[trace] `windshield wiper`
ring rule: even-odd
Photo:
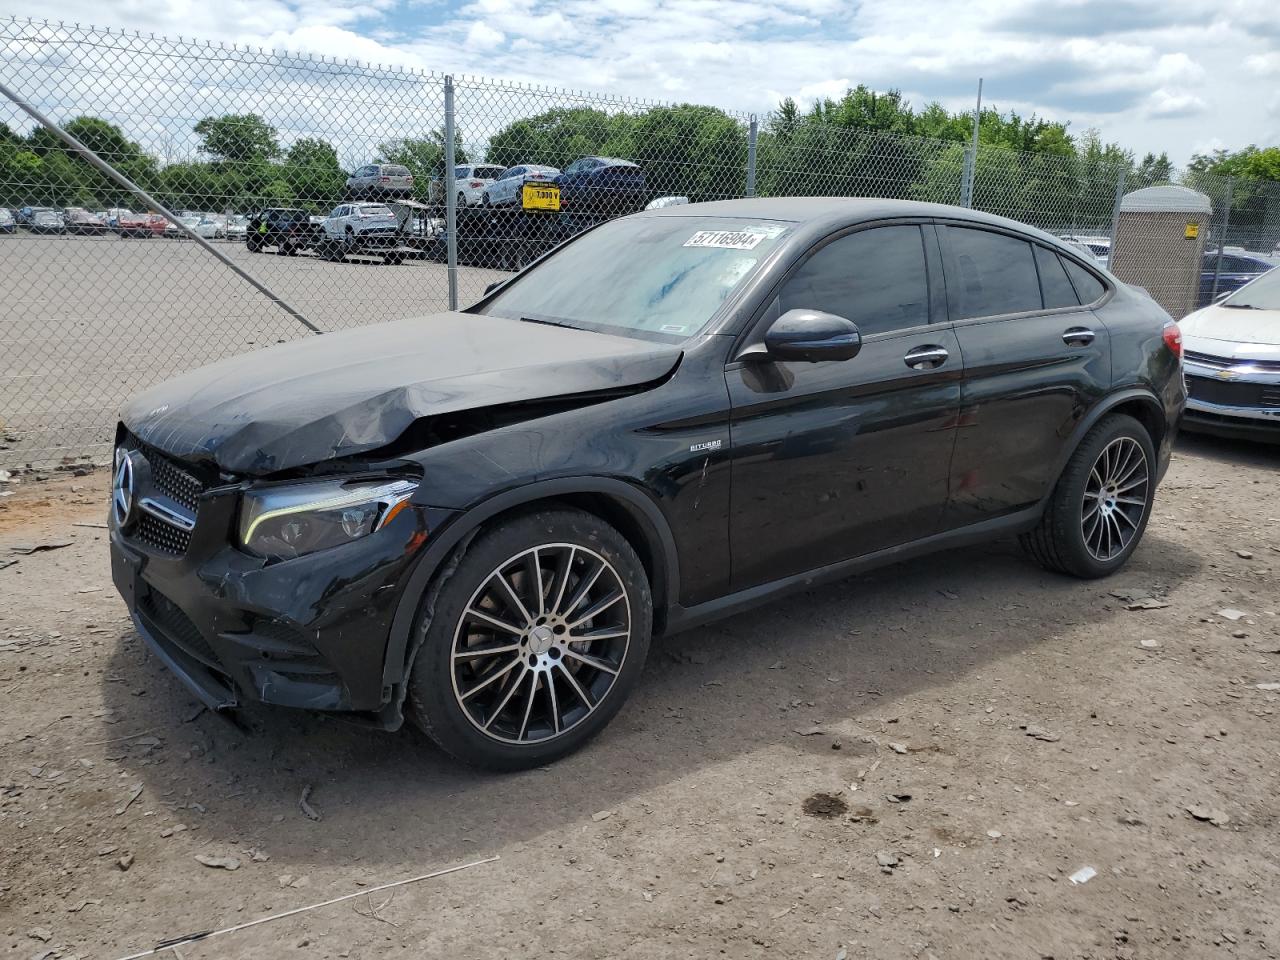
[[[534,323],[578,330],[582,329],[565,322],[544,318],[528,317],[519,317],[520,322]]]
[[[1221,303],[1220,306],[1231,309],[1252,310],[1262,309],[1252,304]]]

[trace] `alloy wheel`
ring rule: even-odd
[[[622,669],[631,637],[631,602],[618,571],[602,555],[575,543],[548,543],[522,551],[491,571],[472,595],[455,629],[450,664],[455,702],[474,727],[487,736],[506,743],[526,744],[558,738],[584,721],[609,695]]]
[[[1140,529],[1147,506],[1150,480],[1147,456],[1142,446],[1133,438],[1125,436],[1111,441],[1101,452],[1091,468],[1086,482],[1081,511],[1081,529],[1086,549],[1095,560],[1106,562],[1115,558],[1127,549]]]

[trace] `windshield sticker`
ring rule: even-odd
[[[763,233],[742,231],[698,231],[682,245],[686,247],[717,248],[747,250],[753,249],[766,238]]]
[[[660,332],[664,333],[679,334],[684,334],[688,329],[687,325],[679,324],[665,324],[660,327]]]

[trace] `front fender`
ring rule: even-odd
[[[433,578],[459,544],[476,533],[485,522],[498,514],[523,506],[578,495],[604,496],[627,511],[644,535],[654,568],[654,597],[665,605],[669,598],[678,594],[679,562],[675,542],[665,517],[652,500],[633,484],[613,478],[585,476],[557,478],[533,483],[499,493],[464,511],[448,514],[438,533],[432,531],[429,543],[412,568],[398,602],[387,643],[383,677],[384,686],[401,687],[408,673],[414,651],[411,643],[421,600]],[[393,705],[399,711],[399,697],[392,695]]]

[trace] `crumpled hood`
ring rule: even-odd
[[[682,355],[679,347],[590,332],[471,314],[441,313],[323,335],[230,358],[180,376],[148,390],[125,407],[122,422],[142,441],[181,459],[210,460],[228,472],[259,475],[371,450],[389,444],[418,418],[510,403],[634,386],[660,379],[674,368]]]
[[[1215,305],[1210,305],[1189,315],[1178,323],[1185,337],[1194,337],[1201,340],[1223,341],[1222,347],[1205,351],[1225,356],[1249,357],[1249,345],[1263,345],[1280,347],[1280,311],[1239,309]],[[1232,352],[1221,353],[1224,348]],[[1243,352],[1233,352],[1232,347]]]

